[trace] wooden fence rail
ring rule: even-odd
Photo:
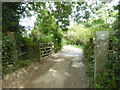
[[[50,55],[53,54],[53,48],[54,46],[53,45],[55,44],[51,43],[39,43],[39,52],[40,56],[39,54],[41,60],[42,58]]]
[[[12,54],[12,58],[14,62],[15,61],[19,59],[19,57],[23,57],[23,55],[24,55],[28,52],[24,51],[20,51],[20,52],[17,50],[16,39],[14,35],[14,32],[7,32],[8,37],[12,45],[11,50]],[[54,48],[54,43],[51,42],[47,43],[43,43],[39,42],[39,45],[37,47],[39,51],[38,54],[39,52],[39,56],[38,56],[40,59],[46,56],[48,56],[52,54],[53,54],[54,50],[53,52]],[[28,44],[28,46],[29,46],[29,45]]]

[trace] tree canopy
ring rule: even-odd
[[[74,42],[78,44],[76,45],[82,45],[83,49],[84,49],[85,55],[88,60],[89,65],[89,74],[93,76],[93,68],[91,64],[95,63],[94,62],[94,52],[89,58],[89,49],[90,49],[88,41],[91,38],[95,39],[95,32],[98,31],[106,31],[115,32],[114,35],[111,35],[110,40],[109,58],[109,62],[107,66],[108,72],[104,73],[101,76],[100,83],[95,87],[115,87],[113,86],[118,87],[116,82],[118,79],[114,76],[118,76],[118,72],[119,68],[117,67],[120,50],[120,32],[119,28],[120,24],[120,2],[114,6],[114,2],[109,3],[98,0],[92,1],[94,0],[85,0],[85,2],[3,2],[2,5],[2,37],[3,35],[2,41],[3,53],[2,51],[3,59],[2,57],[3,65],[3,69],[5,69],[4,73],[8,72],[10,69],[14,70],[15,68],[19,68],[20,64],[25,65],[27,65],[27,62],[36,58],[38,61],[40,49],[39,51],[39,44],[42,43],[50,43],[52,42],[54,46],[54,51],[55,53],[61,50],[62,46],[65,42],[69,43],[73,43]],[[25,19],[25,17],[29,17],[33,16],[31,12],[32,11],[36,16],[36,20],[33,27],[28,36],[28,32],[26,29],[23,25],[20,25],[20,20],[21,18]],[[14,53],[13,46],[14,48],[18,54],[18,60],[16,61],[13,60]],[[106,77],[110,77],[111,75],[112,77],[110,80]],[[12,32],[12,35],[7,33]],[[94,48],[90,51],[93,52]],[[32,20],[29,22],[33,22]],[[10,39],[13,38],[15,39]],[[103,81],[106,80],[105,82]],[[113,82],[115,83],[110,83]]]

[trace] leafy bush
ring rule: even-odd
[[[13,62],[11,56],[12,58],[12,54],[10,48],[11,50],[11,44],[7,36],[7,35],[2,33],[2,38],[3,36],[2,41],[2,62],[3,66],[6,66],[12,63]]]
[[[42,44],[43,43],[53,42],[53,37],[49,35],[50,36],[46,35],[41,35],[39,40]]]
[[[93,36],[93,31],[87,28],[83,25],[74,25],[73,27],[69,28],[67,32],[66,32],[64,36],[65,38],[68,42],[69,43],[83,44],[87,43],[87,42],[91,36],[92,38]]]
[[[13,53],[12,53],[11,49],[12,45],[8,38],[7,34],[4,33],[2,34],[3,36],[2,40],[3,38],[2,47],[3,48],[2,55],[2,64],[3,74],[6,74],[17,69],[18,67],[19,69],[21,65],[23,66],[27,66],[28,63],[29,65],[29,61],[27,60],[31,60],[31,62],[33,58],[33,60],[35,59],[37,54],[40,54],[37,52],[38,48],[38,47],[35,42],[31,41],[33,40],[27,37],[23,37],[19,35],[14,34],[16,39],[16,44],[17,42],[16,46],[17,44],[18,58],[20,60],[13,61],[12,58]],[[22,55],[20,54],[25,53]],[[22,58],[22,62],[21,60]]]
[[[102,67],[106,69],[103,72],[97,76],[98,83],[96,85],[94,82],[94,58],[95,60],[94,53],[94,42],[93,45],[92,49],[90,45],[88,44],[90,43],[86,43],[83,48],[85,57],[86,57],[87,70],[87,74],[89,77],[91,87],[100,88],[116,88],[120,87],[118,82],[119,80],[119,73],[120,69],[118,64],[119,62],[119,52],[120,54],[118,47],[119,49],[119,39],[117,35],[118,34],[112,34],[114,35],[110,35],[109,44],[109,49],[108,62]]]
[[[19,60],[14,62],[14,66],[17,68],[24,67],[30,65],[30,60]]]
[[[86,72],[89,78],[91,88],[92,87],[94,87],[94,57],[95,59],[94,52],[95,47],[94,49],[95,46],[95,42],[93,38],[91,39],[94,41],[91,41],[91,44],[89,40],[86,44],[83,45],[83,50],[86,62],[85,62],[87,69],[86,67]]]
[[[2,67],[3,71],[3,75],[6,74],[11,73],[9,72],[13,72],[21,68],[23,68],[29,65],[30,65],[31,61],[29,60],[17,60],[19,61],[14,61],[13,64],[9,65],[6,67],[4,66]]]
[[[115,33],[111,35],[110,36],[109,42],[110,40],[109,45],[109,50],[108,61],[104,67],[105,69],[106,70],[102,72],[98,77],[98,79],[99,83],[96,85],[94,86],[97,88],[119,88],[120,87],[119,80],[119,70],[120,72],[119,63],[119,55],[120,53],[118,49],[119,47],[119,39],[117,33]]]

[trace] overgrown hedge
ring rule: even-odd
[[[95,42],[94,40],[92,48],[91,46],[88,41],[85,46],[84,44],[84,49],[83,47],[85,57],[86,57],[87,70],[87,74],[89,77],[90,82],[90,86],[94,88],[118,88],[120,87],[119,78],[120,78],[119,75],[120,68],[119,67],[119,60],[120,56],[119,58],[120,53],[119,48],[120,50],[119,39],[117,34],[112,34],[114,35],[110,35],[109,42],[110,40],[109,45],[109,50],[108,61],[105,66],[104,66],[106,70],[102,72],[102,73],[98,75],[98,81],[99,83],[95,85],[94,80],[94,64],[95,56],[94,54],[95,50],[94,46],[95,48]]]
[[[14,33],[14,34],[16,41],[18,55],[18,59],[20,60],[13,61],[12,56],[13,54],[11,49],[12,45],[11,43],[13,42],[10,42],[8,36],[7,38],[7,34],[3,33],[1,34],[3,35],[2,42],[2,50],[3,48],[2,55],[2,68],[3,74],[6,74],[10,72],[18,69],[18,68],[27,66],[31,63],[28,62],[38,60],[39,56],[38,46],[37,42],[31,41],[33,40],[27,37],[24,37],[20,35]]]
[[[40,57],[39,46],[40,41],[42,43],[52,43],[50,42],[54,43],[54,52],[58,52],[61,48],[62,47],[61,42],[61,35],[57,35],[53,36],[41,35],[43,36],[39,39],[35,39],[35,41],[33,38],[29,37],[24,37],[23,35],[14,33],[14,34],[16,41],[17,48],[18,54],[18,61],[16,60],[15,62],[12,58],[12,56],[13,54],[11,49],[12,45],[11,43],[13,42],[10,42],[8,37],[7,34],[3,33],[2,36],[3,34],[2,42],[3,40],[2,45],[3,50],[2,53],[2,60],[3,66],[2,64],[3,68],[2,66],[3,70],[3,74],[6,74],[10,72],[18,69],[19,68],[27,66],[31,63],[28,63],[34,61],[39,61]],[[44,45],[43,48],[45,47]]]

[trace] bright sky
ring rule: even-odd
[[[32,11],[29,12],[33,15],[31,17],[27,17],[23,18],[20,19],[20,25],[25,26],[28,31],[28,27],[31,31],[32,28],[33,30],[34,24],[36,20],[37,15],[34,15],[34,12]]]
[[[32,30],[34,28],[34,24],[36,20],[37,15],[36,14],[35,16],[33,11],[31,11],[32,16],[30,17],[21,18],[20,21],[20,25],[27,27],[26,28],[26,30]],[[111,7],[114,5],[116,6],[118,4],[119,0],[114,0],[110,3],[109,4],[108,6]],[[71,20],[70,25],[71,26],[75,24],[75,23],[70,16],[70,22]],[[85,0],[88,1],[93,1],[91,0]]]

